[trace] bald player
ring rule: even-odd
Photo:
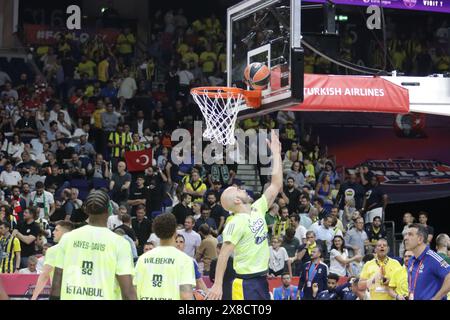
[[[271,142],[267,141],[272,153],[272,176],[271,183],[260,199],[252,204],[253,200],[246,191],[233,186],[228,188],[222,193],[221,202],[224,209],[233,213],[226,225],[223,234],[223,245],[217,262],[215,282],[206,299],[217,300],[222,299],[222,286],[224,274],[230,255],[234,252],[234,268],[237,275],[232,285],[232,300],[269,300],[270,296],[267,279],[269,259],[268,228],[265,219],[265,214],[273,203],[282,188],[283,179],[282,172],[281,147],[280,140],[273,129]]]

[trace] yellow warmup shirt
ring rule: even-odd
[[[389,287],[393,288],[398,295],[403,296],[407,296],[409,292],[408,287],[408,277],[407,268],[405,267],[401,267],[403,268],[397,270],[393,275],[389,282]]]
[[[63,269],[61,289],[61,300],[116,300],[120,298],[116,275],[134,275],[134,268],[132,254],[130,245],[127,240],[105,227],[98,227],[87,225],[82,227],[64,235],[58,246],[56,262],[55,267]]]
[[[54,269],[56,264],[57,256],[59,245],[60,244],[57,244],[47,249],[45,256],[44,265],[48,265],[52,267],[53,269],[50,274],[50,281],[52,281],[54,273]]]
[[[238,213],[234,214],[232,219],[227,221],[223,234],[223,241],[232,243],[235,247],[234,256],[234,268],[237,274],[242,275],[246,275],[264,273],[268,270],[269,260],[268,229],[265,219],[265,214],[268,210],[267,198],[264,195],[251,205],[251,214],[243,213]]]
[[[174,247],[164,246],[160,246],[140,256],[136,264],[135,275],[133,282],[137,289],[137,297],[141,300],[180,300],[180,285],[191,285],[194,287],[196,283],[193,260],[188,255]]]
[[[385,278],[391,279],[402,267],[398,261],[390,258],[386,258],[388,262],[384,263],[375,259],[369,261],[365,264],[360,274],[360,278],[366,280],[371,278],[380,271],[381,266],[384,266],[385,272]],[[379,282],[372,285],[370,291],[371,300],[394,300],[388,293],[388,288]]]

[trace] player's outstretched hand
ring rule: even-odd
[[[277,135],[275,130],[271,130],[271,140],[266,140],[269,147],[273,154],[280,154],[281,152],[281,143],[280,143],[278,135]]]
[[[222,298],[222,288],[220,285],[214,284],[210,289],[207,295],[206,299],[209,300],[221,300]]]

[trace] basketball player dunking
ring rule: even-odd
[[[282,172],[281,145],[277,135],[272,130],[271,140],[268,144],[272,153],[272,178],[271,183],[260,199],[253,203],[246,191],[235,187],[229,187],[222,193],[221,203],[224,208],[234,214],[226,224],[223,234],[223,245],[217,262],[215,282],[208,294],[206,299],[217,300],[222,298],[222,283],[229,256],[234,250],[234,266],[237,276],[232,285],[232,300],[269,300],[270,296],[267,279],[269,259],[268,228],[265,219],[265,214],[276,198],[282,187]]]

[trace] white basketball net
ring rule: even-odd
[[[235,144],[234,129],[240,105],[245,101],[244,94],[241,92],[229,92],[221,88],[196,88],[191,93],[195,101],[198,105],[206,122],[206,129],[203,134],[204,137],[212,141],[214,140],[224,145],[231,145]]]

